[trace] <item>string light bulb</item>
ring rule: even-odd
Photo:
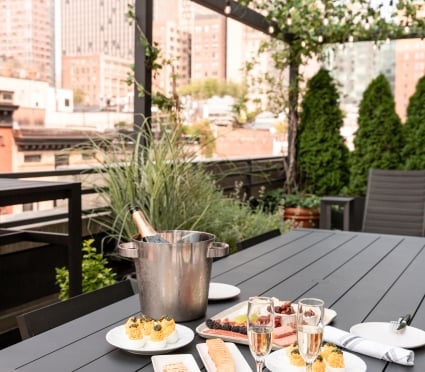
[[[365,30],[369,30],[370,26],[369,21],[366,17],[366,20],[364,26]]]
[[[275,30],[274,29],[273,25],[269,25],[268,28],[268,32],[269,34],[273,34]]]
[[[321,43],[323,42],[323,35],[319,35],[318,38],[318,42]]]
[[[305,40],[302,40],[301,43],[301,47],[305,48],[306,47],[306,43]]]
[[[329,24],[329,21],[327,13],[325,13],[324,16],[323,21],[323,25],[326,26]]]
[[[226,3],[224,10],[224,14],[229,15],[231,13],[232,9],[231,10],[230,0],[227,0]]]
[[[407,21],[406,24],[404,28],[404,31],[405,33],[409,33],[410,29],[409,27],[409,23]]]
[[[289,13],[286,21],[287,26],[291,26],[292,24],[292,19],[290,15]]]

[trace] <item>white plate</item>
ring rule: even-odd
[[[224,336],[213,334],[208,333],[209,328],[207,326],[205,322],[203,322],[196,328],[196,332],[201,336],[205,338],[214,338],[219,337],[225,341],[234,342],[240,344],[248,345],[248,341],[246,336],[236,337],[228,336]],[[243,301],[219,313],[212,317],[214,319],[230,318],[231,319],[237,316],[242,314],[246,314],[247,310],[247,301]],[[334,310],[325,308],[324,321],[326,325],[332,322],[337,315],[337,314]],[[281,347],[273,343],[273,350]],[[295,311],[297,307],[296,304],[293,304]]]
[[[174,343],[168,344],[162,348],[155,348],[146,343],[142,346],[138,346],[136,342],[129,339],[125,332],[125,326],[121,325],[110,330],[106,335],[107,342],[116,347],[132,353],[146,355],[163,354],[182,347],[190,343],[194,337],[194,332],[190,328],[176,323],[176,330],[178,334],[178,340]]]
[[[211,300],[216,300],[229,299],[238,296],[241,292],[239,288],[232,285],[221,283],[210,282],[209,286],[208,299]]]
[[[383,343],[388,345],[406,348],[416,348],[425,345],[425,331],[413,327],[407,326],[405,331],[401,333],[396,333],[393,331],[389,322],[366,322],[364,323],[360,323],[355,325],[350,328],[350,333],[371,340]]]
[[[273,352],[267,356],[265,362],[265,366],[272,372],[287,372],[291,371],[291,366],[288,358],[286,355],[286,348],[284,348]],[[367,370],[367,366],[363,360],[355,355],[347,352],[343,351],[345,363],[345,368],[344,372],[364,372]],[[299,367],[295,367],[292,369],[297,371],[300,370]]]
[[[189,372],[201,372],[194,358],[191,354],[170,354],[168,355],[156,355],[151,357],[154,369],[155,372],[162,372],[164,367],[168,364],[182,362]]]
[[[237,347],[234,343],[226,342],[226,345],[232,355],[235,365],[235,372],[252,372],[252,370],[243,356]],[[196,346],[199,354],[207,371],[210,372],[216,372],[216,368],[214,363],[211,359],[209,355],[208,350],[206,343],[196,344]]]

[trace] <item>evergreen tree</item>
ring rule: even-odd
[[[354,143],[355,148],[351,155],[350,162],[350,181],[349,188],[350,192],[356,195],[365,195],[367,187],[367,183],[368,173],[370,168],[384,169],[398,169],[402,167],[402,162],[401,151],[404,145],[403,130],[400,119],[395,111],[395,103],[389,82],[383,74],[380,74],[371,82],[363,94],[363,97],[359,107],[358,128],[355,134]]]
[[[340,130],[343,124],[343,114],[339,106],[339,95],[335,84],[329,72],[322,68],[313,78],[308,81],[306,93],[302,102],[300,120],[297,154],[297,163],[299,168],[300,182],[305,190],[320,195],[338,194],[347,183],[349,178],[348,161],[349,152],[341,135]]]
[[[415,93],[411,96],[407,110],[407,119],[404,127],[405,143],[402,154],[405,160],[405,168],[413,170],[425,170],[425,148],[424,144],[425,134],[425,76],[418,81]]]

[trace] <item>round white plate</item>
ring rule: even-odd
[[[107,342],[116,347],[132,353],[146,355],[150,355],[163,354],[180,348],[190,343],[194,337],[194,332],[190,328],[176,323],[176,330],[178,334],[178,340],[174,343],[167,344],[165,347],[159,348],[151,347],[147,342],[142,346],[137,345],[137,341],[133,341],[128,338],[125,332],[125,326],[121,325],[110,330],[106,335]]]
[[[286,355],[286,348],[284,348],[273,352],[266,357],[265,364],[268,369],[273,372],[288,372],[292,370],[296,371],[300,370],[299,367],[294,367],[290,365],[289,360]],[[344,372],[365,372],[367,369],[365,362],[360,358],[353,354],[343,351],[345,363],[345,368]],[[305,370],[304,366],[301,370]]]
[[[392,329],[390,322],[366,322],[353,325],[350,329],[350,333],[371,340],[383,343],[388,345],[406,348],[416,348],[425,345],[425,331],[413,327],[407,326],[404,332],[400,333],[395,333]]]
[[[232,285],[221,283],[210,282],[209,287],[208,299],[211,300],[216,300],[229,299],[237,296],[241,293],[239,288]]]

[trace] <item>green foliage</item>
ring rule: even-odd
[[[92,152],[96,153],[99,161],[98,174],[92,185],[99,194],[100,204],[108,206],[109,213],[93,216],[92,221],[99,225],[115,242],[128,241],[137,232],[129,213],[129,206],[139,205],[156,230],[171,230],[175,229],[205,231],[216,235],[218,241],[226,241],[231,245],[241,237],[246,238],[271,229],[282,223],[281,218],[259,211],[252,211],[249,205],[223,195],[210,174],[205,171],[202,164],[194,162],[195,155],[190,153],[181,138],[178,131],[164,132],[160,140],[151,140],[148,149],[142,145],[142,133],[133,136],[122,134],[117,137],[92,140],[89,146]]]
[[[223,96],[227,95],[235,97],[243,96],[246,91],[246,87],[242,84],[224,81],[212,78],[208,78],[208,79],[196,81],[193,81],[188,84],[183,86],[178,89],[178,93],[182,96],[189,95],[197,99],[206,99],[210,98],[214,96]]]
[[[79,105],[84,103],[84,101],[85,93],[83,89],[79,87],[73,89],[73,100],[75,105]]]
[[[116,274],[111,269],[107,267],[107,260],[102,253],[97,253],[96,248],[92,246],[94,239],[84,240],[82,249],[83,253],[82,266],[82,289],[83,293],[89,292],[116,283]],[[69,299],[69,271],[65,266],[60,268],[56,268],[56,284],[60,287],[59,299],[64,300]]]
[[[159,140],[148,139],[149,147],[145,147],[143,141],[146,133],[140,132],[136,135],[120,134],[116,137],[93,139],[89,145],[96,154],[99,162],[98,173],[98,178],[93,186],[99,194],[100,204],[109,206],[110,214],[94,218],[94,221],[102,226],[104,230],[111,231],[111,237],[117,241],[129,240],[136,232],[129,213],[129,206],[138,204],[157,230],[179,229],[198,229],[200,222],[204,219],[208,209],[220,199],[221,195],[212,179],[200,166],[193,162],[195,155],[188,151],[180,136],[180,131],[176,130],[170,132],[162,131],[163,135]]]
[[[298,126],[298,100],[302,93],[300,86],[303,79],[300,67],[313,57],[322,58],[324,49],[330,46],[334,48],[342,44],[358,41],[374,41],[379,44],[388,39],[396,39],[400,37],[405,37],[406,33],[413,33],[420,37],[425,37],[425,20],[418,11],[420,7],[420,2],[414,3],[410,0],[400,0],[390,17],[382,11],[383,3],[375,2],[376,6],[371,6],[370,0],[349,0],[345,1],[325,0],[320,1],[312,0],[291,0],[287,1],[277,0],[239,0],[236,5],[242,9],[234,8],[232,12],[243,13],[244,7],[248,6],[265,15],[266,19],[273,28],[271,33],[275,40],[281,41],[280,46],[275,42],[265,44],[261,47],[260,52],[270,52],[274,65],[262,79],[257,79],[251,84],[256,87],[267,82],[270,90],[268,98],[276,91],[276,103],[269,106],[278,107],[279,112],[287,112],[289,133],[288,156],[285,162],[285,189],[289,191],[296,186],[296,146]],[[289,82],[283,96],[282,74],[289,69]],[[404,22],[395,22],[400,18]]]
[[[425,148],[424,144],[425,134],[425,77],[422,77],[417,84],[415,93],[410,97],[409,104],[407,108],[407,119],[404,127],[405,141],[405,145],[402,152],[405,160],[405,168],[412,170],[425,170]]]
[[[350,174],[349,193],[356,195],[365,195],[367,186],[368,173],[370,168],[385,169],[399,169],[402,165],[401,149],[404,143],[401,122],[395,110],[395,104],[390,85],[384,74],[379,74],[369,85],[365,91],[359,107],[358,128],[355,134],[354,143],[355,148],[351,155],[350,164]]]
[[[312,194],[298,193],[291,194],[284,194],[283,197],[284,203],[284,207],[288,208],[295,207],[313,209],[318,209],[320,206],[320,197],[316,195]]]
[[[261,195],[259,195],[260,202],[254,209],[251,205],[251,200],[247,200],[245,195],[241,195],[242,183],[236,183],[234,193],[229,197],[223,197],[216,204],[212,206],[206,219],[203,227],[203,231],[213,232],[217,237],[217,240],[227,242],[231,248],[231,252],[235,251],[237,241],[243,240],[277,228],[283,233],[289,230],[292,226],[283,220],[283,210],[279,207],[272,211],[266,209]]]
[[[188,126],[182,126],[183,133],[187,134],[199,140],[201,148],[202,155],[207,158],[212,156],[214,152],[215,148],[215,137],[211,128],[210,124],[208,120],[203,120],[192,124],[192,125]]]
[[[262,202],[264,209],[271,211],[275,211],[279,208],[305,208],[318,209],[320,206],[320,197],[314,194],[310,194],[301,192],[294,192],[290,194],[285,193],[283,188],[271,190],[265,193]]]
[[[339,106],[339,97],[335,83],[327,70],[321,69],[307,84],[307,89],[302,104],[298,137],[297,162],[299,169],[299,175],[302,181],[299,183],[306,192],[313,192],[319,195],[329,195],[338,194],[343,187],[347,185],[349,175],[348,166],[348,159],[349,153],[339,129],[343,126],[343,114]]]

